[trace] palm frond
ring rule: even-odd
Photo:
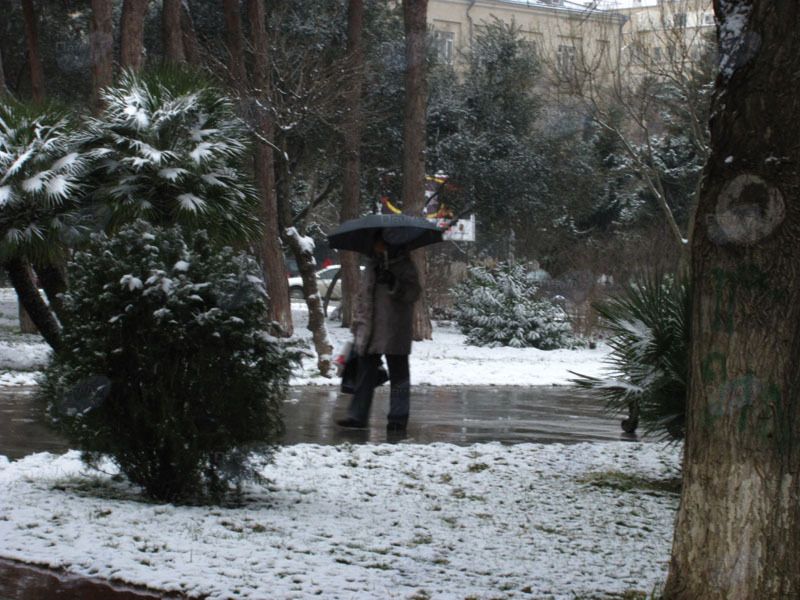
[[[690,302],[688,281],[675,281],[669,277],[653,275],[643,280],[629,285],[620,296],[594,305],[611,335],[608,342],[611,349],[605,377],[598,378],[574,373],[577,377],[571,381],[578,386],[596,393],[605,401],[608,411],[616,413],[627,412],[632,402],[638,406],[640,420],[645,432],[662,438],[678,440],[683,438],[685,429],[685,408],[687,391]]]

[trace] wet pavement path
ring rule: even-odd
[[[482,442],[521,443],[569,443],[631,439],[620,430],[620,419],[603,413],[601,403],[585,392],[562,386],[484,388],[418,387],[413,389],[411,416],[405,442],[416,443],[444,442],[465,445]],[[296,387],[290,389],[284,408],[285,433],[284,444],[309,443],[324,444],[386,442],[385,417],[388,407],[388,385],[376,391],[369,430],[347,430],[334,425],[335,419],[344,415],[351,396],[340,394],[335,387]],[[46,451],[59,453],[69,449],[66,441],[48,429],[42,421],[41,409],[35,404],[33,388],[0,388],[0,452],[13,460],[31,453]]]
[[[121,584],[85,578],[78,578],[70,574],[50,569],[46,569],[27,564],[0,558],[0,600],[180,600],[186,596],[174,596]]]
[[[412,390],[411,420],[404,442],[413,443],[443,442],[464,445],[482,442],[523,443],[569,443],[634,439],[622,432],[619,418],[604,414],[600,402],[583,392],[566,387],[494,387],[472,388],[417,387]],[[344,416],[350,396],[339,394],[336,387],[291,387],[284,407],[286,431],[284,444],[309,443],[330,444],[349,443],[377,443],[402,440],[386,438],[385,417],[388,407],[388,388],[377,390],[368,430],[348,430],[335,426],[334,419]],[[0,600],[152,600],[169,597],[139,588],[79,577],[0,558]],[[35,402],[33,388],[0,388],[0,453],[13,460],[32,453],[46,451],[59,453],[69,449],[66,441],[53,433],[43,424],[41,410]]]

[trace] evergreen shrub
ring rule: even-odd
[[[689,360],[690,306],[691,295],[688,283],[656,275],[628,285],[620,295],[594,305],[610,335],[608,342],[611,350],[608,360],[608,374],[604,377],[579,376],[572,381],[582,388],[594,391],[603,398],[610,412],[627,412],[640,421],[645,432],[667,440],[682,440],[685,435],[685,419]]]
[[[75,253],[69,265],[70,290],[62,296],[68,320],[64,328],[64,351],[51,360],[40,387],[53,424],[84,452],[84,459],[91,465],[107,454],[132,482],[156,500],[181,502],[218,501],[248,478],[257,478],[253,450],[269,452],[283,435],[281,408],[291,368],[299,353],[268,333],[267,296],[257,263],[248,255],[213,245],[205,231],[194,232],[188,242],[178,228],[162,228],[138,220],[122,227],[112,239],[95,233],[87,247]]]
[[[572,333],[572,329],[567,315],[562,308],[543,295],[537,293],[536,285],[526,279],[523,268],[518,265],[503,263],[494,268],[477,266],[470,268],[466,279],[453,290],[455,319],[460,329],[467,337],[467,344],[483,346],[533,347],[544,350],[574,347],[582,344]]]

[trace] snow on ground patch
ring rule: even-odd
[[[50,354],[50,348],[46,343],[37,341],[33,342],[0,340],[0,370],[21,371],[39,369],[46,365]],[[17,375],[16,373],[7,373],[8,376]],[[26,375],[30,377],[34,374],[28,373]]]
[[[83,471],[76,451],[60,456],[37,454],[12,463],[0,459],[0,538],[4,557],[64,568],[69,571],[212,598],[406,598],[416,593],[432,598],[573,598],[584,594],[596,597],[633,589],[648,591],[665,578],[678,494],[640,490],[624,492],[590,484],[591,474],[612,470],[653,479],[676,476],[681,449],[661,444],[608,443],[600,444],[504,446],[492,443],[461,447],[446,444],[335,446],[299,445],[282,448],[262,473],[273,481],[269,488],[250,486],[243,508],[183,507],[135,502],[131,491],[108,475],[90,476]]]
[[[605,344],[598,344],[597,349],[556,350],[544,351],[533,348],[494,348],[470,346],[465,343],[465,336],[452,325],[433,322],[433,340],[413,343],[410,359],[411,385],[452,386],[478,386],[493,385],[504,386],[567,385],[573,376],[570,371],[596,377],[602,374],[610,348]],[[304,360],[301,368],[296,369],[291,380],[292,385],[338,385],[341,380],[320,377],[315,355]],[[310,341],[311,334],[307,329],[307,312],[303,303],[292,303],[295,337]],[[328,320],[328,331],[335,350],[353,337],[349,330],[342,328],[338,322]]]

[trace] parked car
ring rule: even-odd
[[[340,265],[332,265],[318,271],[316,274],[318,293],[324,298],[334,278],[339,271],[341,267]],[[289,287],[290,297],[296,300],[300,300],[304,299],[302,278],[298,276],[289,278]],[[338,279],[330,297],[337,300],[341,299],[341,279]],[[362,265],[361,270],[365,269]]]

